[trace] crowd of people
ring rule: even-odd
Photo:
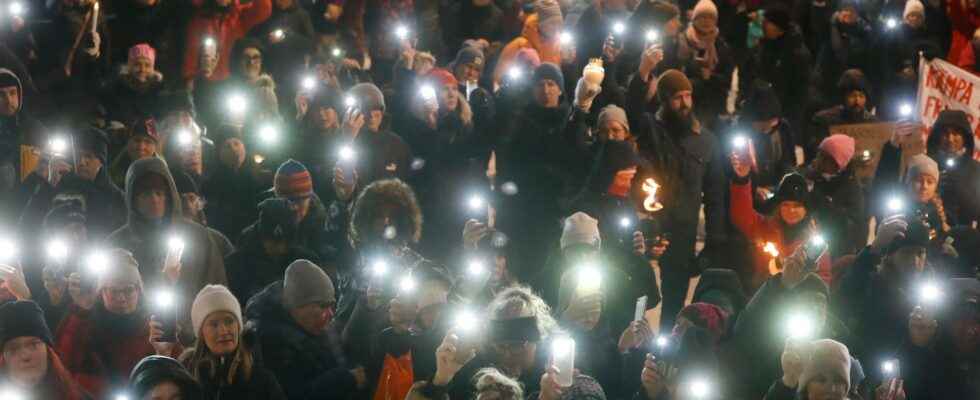
[[[969,0],[250,0],[2,0],[0,15],[0,400],[349,399],[505,400],[612,399],[879,400],[980,399],[980,174],[971,114],[946,108],[928,127],[914,113],[920,65],[937,57],[980,75],[980,2]],[[890,140],[875,148],[853,138],[842,125],[888,122]]]

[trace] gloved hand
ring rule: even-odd
[[[897,239],[904,238],[909,224],[898,216],[885,219],[878,228],[875,238],[870,248],[877,254],[881,254],[884,249]]]
[[[580,78],[576,86],[575,93],[575,105],[583,111],[588,112],[590,109],[594,99],[602,90],[599,85],[589,83],[584,78]]]

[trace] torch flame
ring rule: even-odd
[[[766,242],[763,248],[763,251],[773,257],[778,257],[779,255],[779,251],[775,244],[772,242]]]
[[[656,201],[656,193],[660,186],[653,178],[647,178],[642,185],[642,189],[647,195],[643,202],[645,210],[650,212],[657,211],[663,208],[663,205]]]

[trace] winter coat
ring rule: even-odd
[[[246,35],[249,30],[266,20],[271,14],[271,0],[259,0],[246,4],[241,4],[237,0],[232,2],[228,9],[224,12],[208,9],[209,6],[200,6],[190,20],[187,26],[182,73],[184,80],[189,82],[197,73],[200,54],[205,37],[212,37],[216,44],[218,52],[218,64],[210,80],[223,80],[230,75],[231,54],[234,43]]]
[[[970,42],[975,30],[980,26],[980,14],[975,10],[968,8],[969,3],[958,1],[947,1],[946,4],[948,17],[952,27],[952,33],[947,60],[956,65],[961,65],[962,61],[961,58],[966,48],[971,46]]]
[[[266,188],[256,176],[254,172],[255,165],[246,157],[245,163],[237,170],[233,170],[220,163],[214,166],[212,177],[200,189],[207,202],[205,210],[209,225],[234,240],[240,236],[243,229],[258,218],[257,205],[262,194]]]
[[[182,215],[180,196],[165,162],[157,157],[136,161],[130,168],[127,177],[126,205],[128,209],[128,223],[108,236],[106,242],[131,252],[138,263],[144,284],[151,285],[159,282],[163,279],[162,272],[168,250],[165,244],[169,236],[175,233],[181,236],[186,245],[181,258],[181,273],[176,286],[179,303],[178,310],[186,311],[178,314],[184,317],[183,326],[189,328],[189,311],[192,301],[201,288],[208,284],[228,284],[220,246],[213,241],[207,229],[199,224],[184,219]],[[134,185],[151,173],[163,177],[170,188],[167,200],[168,210],[161,221],[154,222],[142,217],[136,209]]]
[[[105,107],[108,120],[120,122],[128,126],[132,123],[160,116],[161,94],[164,84],[163,75],[158,72],[152,74],[146,83],[136,82],[127,71],[123,71],[108,88],[104,90],[101,103]]]
[[[216,370],[212,371],[208,361],[203,361],[204,365],[201,366],[197,379],[201,385],[206,398],[218,400],[226,399],[261,400],[286,400],[286,397],[275,376],[269,369],[257,364],[253,364],[250,378],[246,379],[240,365],[232,384],[227,383],[228,369],[232,366],[225,362],[215,366]],[[180,356],[180,361],[189,371],[193,368],[191,364],[194,349],[190,348]],[[224,361],[224,356],[219,360]]]
[[[358,176],[357,189],[362,189],[374,181],[389,178],[397,178],[405,180],[411,172],[410,171],[412,149],[408,146],[401,136],[389,130],[383,129],[373,132],[364,127],[356,137],[352,145],[358,152],[355,168]]]
[[[657,192],[657,198],[664,208],[660,211],[664,232],[669,233],[671,244],[664,257],[675,261],[680,268],[688,267],[695,252],[695,235],[702,203],[704,203],[707,235],[705,247],[709,248],[724,242],[726,225],[725,221],[726,209],[725,198],[726,184],[722,148],[713,133],[695,123],[691,131],[683,132],[680,127],[674,127],[665,118],[666,109],[662,107],[656,114],[644,114],[641,125],[632,129],[638,137],[639,153],[651,166],[650,172],[640,170],[634,180],[652,178],[661,186]]]
[[[43,145],[45,129],[38,121],[30,117],[24,110],[25,95],[24,87],[16,74],[7,68],[0,68],[0,74],[16,80],[20,99],[21,108],[13,117],[0,117],[0,178],[0,220],[5,220],[12,225],[21,214],[22,209],[33,193],[26,187],[21,184],[21,177],[27,175],[28,171],[22,171],[21,158],[21,146],[34,146],[38,147]]]
[[[518,52],[524,48],[531,48],[536,50],[542,63],[549,62],[557,65],[561,65],[561,60],[559,39],[558,35],[548,39],[543,38],[539,31],[539,23],[537,14],[532,14],[526,18],[521,36],[514,39],[504,47],[500,54],[493,74],[494,78],[494,82],[501,82],[505,73],[515,60]]]
[[[330,330],[320,336],[310,335],[294,322],[288,311],[282,304],[282,282],[278,281],[271,284],[249,301],[245,310],[248,333],[256,335],[259,345],[255,351],[260,353],[265,366],[272,370],[289,400],[316,399],[332,399],[345,398],[357,390],[355,378],[346,365],[341,351]]]
[[[829,239],[829,247],[832,260],[848,254],[855,254],[867,243],[868,231],[868,217],[864,193],[855,172],[854,161],[843,171],[829,180],[818,178],[814,181],[810,197],[812,202],[808,208],[808,213],[821,222],[821,230],[824,236]]]
[[[408,356],[411,360],[411,370],[414,382],[431,378],[436,370],[436,362],[435,353],[445,334],[445,329],[437,329],[421,332],[410,333],[406,332],[400,332],[389,326],[380,332],[372,335],[372,340],[370,349],[372,356],[367,362],[366,368],[372,387],[377,387],[391,377],[383,376],[383,362],[389,357],[395,359]]]
[[[803,144],[806,160],[810,160],[815,159],[820,143],[831,134],[830,129],[836,125],[870,123],[877,121],[875,115],[865,110],[860,113],[853,113],[846,109],[844,105],[838,105],[818,112],[813,116],[809,125],[809,130]]]
[[[941,171],[939,193],[944,205],[946,216],[950,226],[967,226],[980,219],[980,165],[972,156],[975,150],[975,143],[968,133],[973,129],[964,129],[964,154],[961,156],[945,154],[940,148],[944,126],[948,126],[951,122],[940,119],[934,124],[926,144],[927,154],[937,162]],[[953,166],[948,166],[948,160],[953,160]]]
[[[739,386],[736,391],[743,394],[745,398],[759,398],[765,393],[771,382],[781,376],[780,358],[785,344],[785,316],[794,306],[795,299],[801,292],[801,288],[805,285],[807,291],[818,291],[819,284],[802,282],[797,288],[789,289],[782,283],[782,273],[769,278],[755,294],[740,315],[734,326],[733,347],[743,365],[750,365],[754,367],[737,369],[733,371]],[[816,328],[813,338],[830,338],[849,344],[850,332],[844,324],[828,311],[825,325]]]
[[[479,38],[486,39],[489,43],[498,42],[504,39],[503,22],[503,11],[493,1],[484,7],[477,7],[470,1],[454,2],[446,11],[445,17],[441,18],[444,43],[448,46],[449,51],[455,53],[461,48],[464,40],[472,38]]]
[[[103,398],[112,390],[126,384],[131,370],[144,357],[155,354],[155,351],[149,342],[148,312],[142,308],[129,315],[119,315],[111,313],[104,308],[100,300],[92,310],[85,310],[75,305],[70,306],[69,311],[55,332],[54,346],[66,368],[71,372],[76,381],[97,398]]]
[[[250,242],[242,244],[239,249],[229,255],[224,259],[229,280],[229,289],[241,303],[246,303],[253,296],[272,283],[282,279],[289,264],[295,260],[302,259],[309,260],[319,266],[320,262],[316,255],[309,250],[301,247],[291,246],[287,254],[281,257],[274,258],[265,253],[261,240],[255,241],[257,235],[248,234]],[[246,229],[251,230],[256,229],[254,225]]]
[[[751,140],[755,151],[755,160],[758,170],[753,172],[753,185],[757,187],[764,187],[774,191],[784,176],[795,169],[797,165],[796,148],[796,129],[784,118],[780,118],[778,123],[771,133],[756,132],[748,123],[742,130],[738,126],[735,131],[745,132],[747,138]],[[734,135],[730,135],[723,137],[729,142],[734,139]]]
[[[779,252],[784,257],[794,253],[798,247],[806,242],[808,230],[809,219],[805,219],[793,227],[789,227],[784,224],[778,215],[778,210],[772,215],[767,217],[757,213],[753,207],[752,184],[740,184],[732,182],[730,192],[730,215],[732,224],[747,237],[754,247],[755,277],[765,279],[770,275],[769,266],[772,256],[764,252],[763,248],[767,242],[773,243]],[[831,280],[831,267],[829,257],[825,256],[819,259],[816,273],[829,284]]]
[[[700,53],[705,50],[697,48],[695,43],[687,35],[687,29],[683,29],[678,34],[678,59],[684,66],[684,71],[693,86],[694,108],[700,120],[712,125],[720,115],[727,114],[726,105],[731,87],[732,73],[736,66],[733,52],[723,36],[718,34],[714,44],[716,49],[718,59],[716,64],[706,79],[703,75],[701,69]]]
[[[819,51],[817,63],[822,79],[824,88],[832,88],[845,70],[855,68],[868,73],[872,70],[874,45],[873,41],[872,26],[863,17],[857,17],[855,24],[844,24],[835,18],[831,23],[830,38]]]
[[[747,70],[744,82],[750,83],[757,79],[765,80],[771,83],[784,108],[784,115],[790,122],[798,125],[802,117],[802,106],[807,103],[807,96],[811,65],[811,52],[806,46],[798,27],[794,25],[782,37],[772,40],[762,39],[756,53]]]
[[[346,238],[346,230],[342,230],[340,224],[346,221],[345,210],[335,202],[326,207],[315,194],[312,199],[308,213],[298,226],[295,234],[291,240],[291,244],[314,253],[321,262],[334,268],[344,267],[340,263],[350,257],[350,246]],[[257,220],[252,225],[243,230],[238,241],[240,247],[255,246],[251,243],[260,244],[261,240],[258,236]]]
[[[957,351],[948,335],[952,328],[941,326],[937,333],[938,337],[926,347],[918,347],[906,340],[895,355],[901,366],[902,377],[905,381],[904,389],[909,399],[951,399],[955,398],[974,399],[980,397],[980,368],[974,356]],[[946,320],[938,323],[943,324],[954,322]]]

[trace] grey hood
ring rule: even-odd
[[[180,197],[167,163],[162,159],[155,157],[150,157],[133,162],[128,169],[125,180],[125,199],[127,210],[127,220],[129,225],[133,227],[138,227],[145,224],[145,219],[141,217],[135,208],[135,198],[134,187],[135,183],[150,174],[157,174],[163,177],[169,185],[169,209],[167,214],[164,218],[171,224],[181,219],[182,213]]]
[[[14,72],[9,69],[5,68],[0,68],[0,76],[8,76],[12,78],[15,82],[18,90],[19,104],[17,111],[19,113],[23,109],[24,103],[24,90],[22,82],[18,76]]]

